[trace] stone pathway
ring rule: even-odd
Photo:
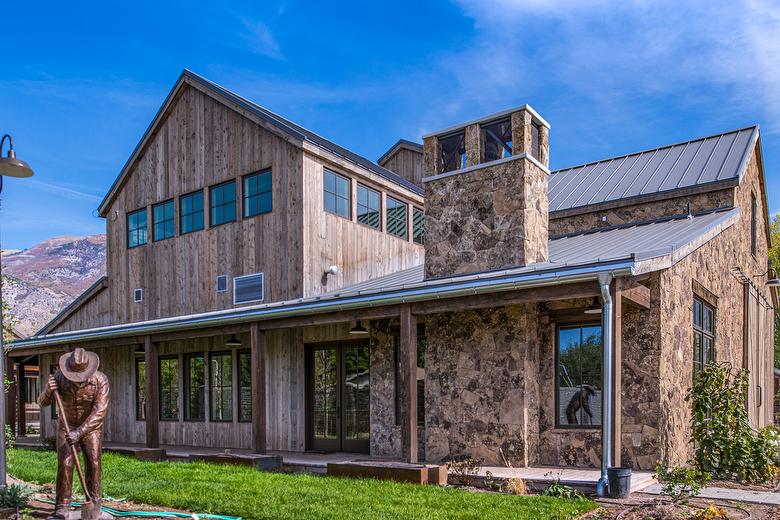
[[[755,491],[740,489],[736,489],[713,487],[706,487],[696,496],[700,498],[732,501],[780,506],[780,493],[767,491]],[[660,495],[662,487],[661,484],[653,484],[640,490],[641,493]]]

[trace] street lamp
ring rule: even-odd
[[[33,176],[33,171],[28,163],[16,158],[11,136],[7,134],[0,139],[0,195],[2,192],[4,176],[20,178],[25,178]],[[5,427],[6,423],[5,367],[4,332],[2,306],[0,304],[0,384],[3,388],[0,392],[0,422],[3,432],[0,444],[0,488],[5,488],[7,480]],[[2,302],[2,259],[0,253],[0,302]],[[2,149],[7,138],[9,146],[6,158],[2,156]]]

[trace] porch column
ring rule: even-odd
[[[17,384],[14,376],[12,360],[6,350],[5,355],[5,376],[11,383],[6,394],[5,411],[5,424],[10,425],[15,435],[16,433],[16,402]]]
[[[621,466],[622,437],[622,413],[621,409],[622,405],[622,381],[621,377],[622,367],[622,285],[620,279],[616,279],[613,283],[614,324],[613,347],[613,374],[612,427],[613,445],[612,462],[613,466]]]
[[[266,344],[265,331],[261,330],[259,323],[253,323],[250,329],[251,357],[252,430],[252,449],[254,453],[265,454],[267,449],[266,401]]]
[[[399,407],[401,431],[401,456],[407,462],[416,463],[418,454],[417,422],[417,318],[411,311],[410,305],[402,305],[400,311],[400,336],[399,340],[400,384],[401,403]]]
[[[21,361],[17,364],[17,388],[18,396],[17,400],[18,406],[18,430],[17,428],[18,435],[22,436],[26,435],[26,384],[25,363]]]
[[[146,447],[151,448],[160,448],[159,435],[159,407],[160,403],[159,386],[159,358],[157,344],[152,342],[151,337],[147,336],[144,342],[145,378],[145,413],[146,435]]]

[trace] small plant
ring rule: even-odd
[[[5,426],[5,440],[6,448],[9,449],[13,447],[15,443],[15,437],[12,426],[7,424]]]
[[[468,456],[455,456],[446,462],[449,474],[454,477],[455,482],[462,485],[465,485],[469,483],[469,477],[478,474],[481,467],[481,462]]]
[[[555,479],[542,493],[543,496],[579,500],[586,498],[580,492],[571,487],[561,483],[560,479]]]
[[[661,493],[671,498],[673,502],[677,502],[685,500],[698,494],[701,490],[711,479],[711,475],[695,468],[687,467],[676,467],[670,466],[664,463],[659,463],[656,467],[656,478],[663,486]]]
[[[17,484],[10,484],[4,488],[0,488],[0,507],[5,508],[13,508],[17,509],[25,507],[29,501],[32,492],[29,487]]]
[[[726,511],[722,508],[711,504],[705,509],[700,510],[693,515],[692,520],[729,520],[729,516]]]

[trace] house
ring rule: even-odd
[[[646,470],[662,459],[679,464],[690,457],[690,410],[684,398],[696,371],[712,359],[750,368],[749,417],[757,428],[772,422],[772,315],[777,296],[768,284],[768,211],[758,125],[551,172],[548,122],[527,104],[423,136],[423,145],[400,140],[376,164],[187,70],[181,76],[98,209],[109,234],[107,275],[36,335],[13,343],[8,356],[52,371],[61,352],[79,345],[97,352],[114,389],[104,437],[112,442],[298,452],[348,451],[415,461],[466,455],[494,464],[598,467],[619,463]],[[43,412],[40,425],[46,437],[55,432],[51,414]]]

